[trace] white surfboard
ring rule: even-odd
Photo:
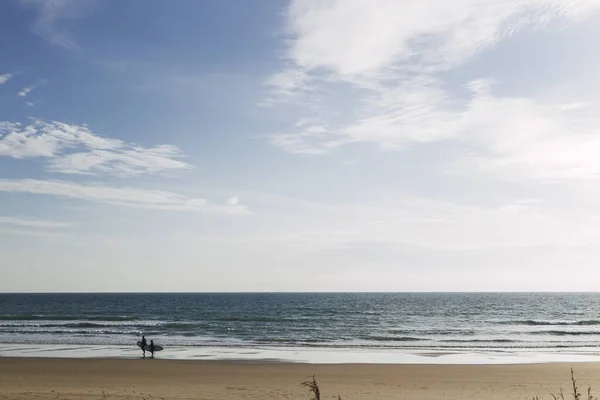
[[[155,352],[163,350],[163,347],[159,345],[155,345],[154,348],[154,352]],[[150,346],[151,345],[147,344],[144,349],[146,351],[150,351]],[[137,344],[137,346],[141,348],[142,343],[140,342],[142,341],[138,341]]]

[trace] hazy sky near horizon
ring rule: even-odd
[[[194,1],[8,0],[0,4],[0,291],[474,291],[503,290],[600,291],[600,47],[600,0],[330,0]]]

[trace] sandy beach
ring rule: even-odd
[[[345,399],[530,399],[535,395],[550,399],[549,391],[568,390],[570,386],[569,373],[571,366],[575,369],[577,378],[582,387],[600,382],[600,363],[505,365],[363,365],[357,364],[325,365],[275,363],[211,362],[173,360],[69,359],[1,358],[0,363],[0,399],[189,399],[309,399],[308,392],[299,383],[315,374],[320,385],[323,399],[331,399],[339,394]]]

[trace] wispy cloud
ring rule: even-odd
[[[4,74],[0,74],[0,85],[5,83],[9,81],[14,75],[11,73],[6,73]]]
[[[248,214],[248,207],[241,204],[237,198],[231,199],[225,204],[214,204],[203,198],[192,198],[176,193],[159,190],[151,190],[101,185],[86,185],[62,181],[27,179],[20,180],[0,179],[0,191],[11,193],[27,193],[37,195],[46,195],[70,199],[84,200],[109,205],[160,210],[207,212],[211,213],[234,214]]]
[[[44,79],[41,79],[36,83],[32,85],[25,87],[20,91],[16,94],[21,97],[24,97],[37,88],[41,85],[46,83],[48,82]]]
[[[474,155],[463,160],[467,168],[472,171],[474,162],[479,172],[498,172],[519,179],[555,180],[562,179],[594,178],[600,176],[600,162],[596,156],[600,150],[600,119],[595,108],[584,112],[579,111],[579,107],[574,108],[525,98],[495,96],[489,89],[484,91],[477,89],[473,98],[448,130],[448,135],[455,135],[457,139],[479,150],[479,155]]]
[[[0,216],[0,225],[10,225],[22,227],[39,228],[65,228],[70,227],[73,225],[69,223],[48,220],[39,219],[23,218],[10,217],[4,216]]]
[[[600,5],[597,0],[541,0],[523,1],[501,0],[492,2],[477,0],[464,0],[459,7],[443,0],[429,0],[417,2],[384,0],[374,3],[367,0],[334,0],[325,4],[317,0],[295,0],[290,3],[287,15],[287,27],[292,39],[287,57],[292,63],[292,70],[299,68],[313,75],[320,68],[329,71],[339,77],[352,79],[357,76],[368,74],[372,77],[388,76],[400,66],[416,72],[415,67],[447,68],[462,62],[477,53],[496,45],[502,39],[513,35],[525,26],[544,26],[556,18],[578,18],[596,10]],[[288,79],[283,79],[286,88],[291,86]]]
[[[469,171],[473,171],[473,163],[477,163],[478,171],[512,173],[515,177],[558,179],[600,175],[600,163],[596,156],[600,151],[600,121],[594,108],[584,111],[579,107],[544,102],[524,97],[494,96],[491,83],[484,80],[477,80],[466,85],[473,95],[470,99],[458,101],[449,99],[449,95],[435,84],[428,86],[404,86],[404,90],[393,96],[393,100],[383,97],[377,101],[373,98],[373,114],[330,129],[328,132],[303,129],[290,134],[273,136],[271,142],[288,151],[301,154],[319,154],[348,143],[369,142],[378,144],[385,149],[394,149],[445,140],[452,140],[472,149],[475,154],[463,159]]]
[[[239,241],[254,249],[265,248],[279,252],[312,254],[338,250],[351,251],[376,245],[388,247],[422,248],[427,250],[478,251],[506,248],[529,248],[543,246],[580,246],[593,245],[600,237],[600,232],[597,227],[600,215],[598,207],[578,212],[534,199],[520,199],[489,206],[466,205],[427,197],[396,194],[384,200],[361,202],[351,202],[345,201],[317,208],[310,205],[294,204],[294,212],[284,216],[280,215],[267,226],[252,233],[251,237],[239,237]],[[230,241],[237,238],[229,237]]]
[[[350,161],[345,161],[340,164],[342,166],[349,166],[357,164],[362,162],[362,160],[348,160]]]
[[[0,235],[15,236],[29,236],[43,238],[52,238],[52,239],[64,237],[65,235],[61,233],[54,231],[27,229],[5,228],[0,228]]]
[[[73,225],[69,223],[43,219],[23,218],[11,216],[0,216],[0,235],[19,236],[30,236],[48,238],[54,238],[63,237],[65,234],[63,229],[72,227]]]
[[[88,14],[90,6],[94,1],[92,0],[21,0],[21,4],[36,10],[37,16],[32,26],[32,32],[50,43],[71,50],[77,49],[77,45],[68,28],[69,23],[83,17]]]
[[[21,97],[25,97],[28,93],[32,91],[35,88],[32,86],[28,87],[26,87],[21,90],[16,94]]]
[[[17,96],[23,97],[27,96],[30,92],[36,88],[36,85],[31,85],[33,86],[26,87],[22,89],[22,90],[17,93],[19,95]]]
[[[351,143],[376,143],[383,149],[395,149],[449,140],[477,150],[483,157],[472,157],[469,161],[491,170],[511,170],[520,176],[557,178],[599,174],[600,166],[592,155],[600,152],[600,143],[595,139],[600,123],[596,110],[580,102],[561,104],[508,94],[493,95],[494,81],[478,78],[466,84],[471,97],[457,96],[448,89],[443,74],[525,28],[549,27],[555,21],[570,23],[595,14],[600,10],[600,0],[466,1],[459,8],[452,2],[433,0],[417,2],[383,0],[375,3],[364,0],[336,0],[325,3],[315,0],[291,1],[285,20],[290,39],[285,61],[287,67],[270,78],[267,83],[274,87],[272,95],[286,101],[290,97],[299,99],[295,121],[291,121],[288,129],[271,135],[271,143],[291,153],[314,155],[324,154]],[[315,115],[315,107],[319,110],[318,117],[306,124],[306,115]],[[307,100],[313,108],[301,104]]]
[[[47,170],[54,172],[68,174],[107,174],[125,177],[143,174],[155,174],[167,171],[190,169],[190,165],[178,159],[182,156],[178,148],[171,145],[159,145],[152,147],[144,147],[117,139],[104,137],[95,134],[85,125],[74,125],[55,121],[49,122],[35,120],[27,125],[6,122],[0,123],[0,156],[10,157],[19,159],[39,157],[48,159]]]
[[[234,197],[229,198],[227,202],[227,205],[232,206],[236,206],[240,204],[240,199],[236,196],[232,196]]]

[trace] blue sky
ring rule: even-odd
[[[0,137],[0,291],[377,291],[600,290],[597,267],[600,256],[600,135],[598,71],[600,55],[594,39],[600,36],[600,0],[458,1],[429,0],[416,3],[395,0],[185,1],[21,0],[0,3]]]

